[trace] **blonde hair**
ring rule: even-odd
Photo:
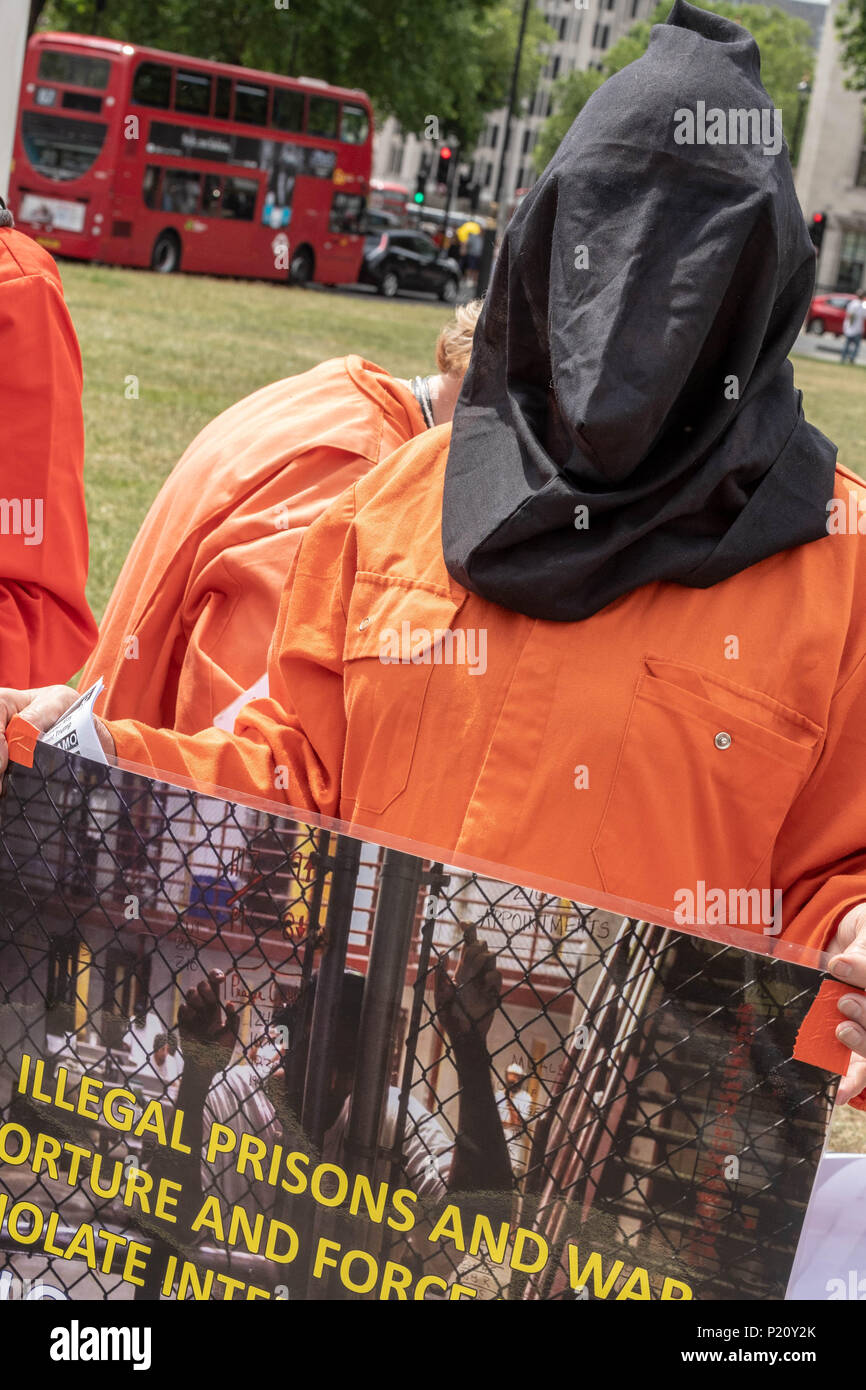
[[[456,308],[453,320],[444,326],[439,333],[436,346],[436,363],[439,371],[444,375],[460,376],[464,374],[469,364],[474,333],[482,306],[482,301],[477,299]]]

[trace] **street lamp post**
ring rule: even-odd
[[[811,92],[811,83],[805,78],[797,85],[798,103],[794,129],[791,144],[791,162],[794,167],[798,164],[804,119],[808,98]]]

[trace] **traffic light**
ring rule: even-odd
[[[447,185],[449,180],[452,163],[453,152],[450,146],[444,144],[439,151],[436,179],[437,183]]]
[[[809,234],[816,251],[816,253],[820,251],[827,223],[827,214],[824,212],[817,212],[813,214],[809,227]]]

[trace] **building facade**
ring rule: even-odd
[[[557,79],[573,71],[601,66],[605,53],[636,21],[648,18],[658,0],[535,0],[556,37],[547,50],[547,59],[534,94],[519,104],[513,121],[501,200],[510,207],[518,190],[530,187],[536,178],[533,155],[540,130],[553,108],[552,86]],[[422,158],[435,150],[435,141],[404,133],[392,118],[380,128],[374,143],[373,179],[400,182],[414,193]],[[479,211],[486,212],[494,195],[502,152],[506,119],[505,107],[490,115],[470,163],[474,182],[480,190]],[[450,132],[442,129],[439,134],[444,141]]]
[[[822,32],[815,77],[797,173],[797,192],[806,218],[810,221],[817,212],[826,214],[826,228],[820,250],[817,272],[818,288],[854,291],[866,286],[866,130],[863,94],[847,89],[834,20],[841,0],[831,0]]]

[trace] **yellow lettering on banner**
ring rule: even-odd
[[[221,1244],[225,1244],[225,1236],[222,1215],[217,1197],[212,1195],[206,1198],[191,1225],[191,1231],[195,1233],[201,1229],[209,1229],[213,1231],[216,1238]]]
[[[102,1090],[102,1082],[85,1075],[80,1081],[78,1103],[78,1113],[87,1118],[98,1121],[100,1113],[96,1099]],[[92,1098],[95,1107],[91,1110],[87,1108]]]
[[[469,1246],[469,1253],[474,1255],[479,1253],[480,1244],[483,1237],[490,1258],[497,1264],[502,1264],[505,1259],[510,1227],[508,1222],[501,1222],[498,1240],[494,1235],[491,1221],[485,1215],[478,1215],[475,1220]]]
[[[313,1269],[313,1278],[321,1278],[325,1267],[337,1268],[337,1261],[330,1257],[329,1251],[337,1252],[341,1249],[339,1243],[323,1237],[319,1241],[317,1246]]]
[[[465,1243],[460,1212],[457,1206],[453,1204],[448,1204],[428,1237],[430,1243],[447,1238],[451,1239],[456,1246],[461,1252],[465,1252]]]
[[[693,1299],[693,1294],[691,1288],[685,1283],[670,1277],[666,1277],[664,1281],[660,1298],[664,1300],[678,1299],[689,1300]],[[676,1289],[681,1290],[680,1294],[675,1296],[673,1291]]]
[[[132,1241],[127,1249],[122,1278],[127,1282],[140,1286],[144,1286],[144,1280],[135,1277],[132,1271],[137,1269],[142,1271],[146,1270],[146,1256],[151,1253],[151,1248],[143,1243]]]
[[[624,1266],[620,1259],[615,1262],[606,1280],[602,1280],[602,1267],[600,1253],[592,1251],[583,1269],[579,1270],[579,1259],[578,1246],[572,1243],[568,1248],[569,1284],[572,1289],[584,1287],[591,1275],[594,1297],[601,1299],[607,1298]]]
[[[153,1134],[161,1146],[166,1146],[168,1141],[163,1110],[159,1101],[153,1099],[145,1108],[141,1118],[135,1126],[136,1135]]]
[[[128,1132],[132,1127],[134,1120],[136,1097],[131,1091],[121,1088],[113,1088],[106,1092],[103,1103],[103,1114],[107,1124],[111,1127],[122,1132]],[[121,1109],[115,1114],[113,1107],[116,1099],[125,1099],[129,1104]]]
[[[616,1297],[616,1301],[633,1300],[650,1300],[651,1297],[647,1272],[643,1267],[635,1267],[622,1290]],[[635,1284],[640,1284],[640,1292],[633,1292]]]
[[[278,1263],[290,1263],[296,1256],[299,1244],[297,1235],[293,1228],[279,1221],[271,1220],[265,1250],[266,1257]],[[288,1236],[288,1248],[285,1252],[279,1253],[277,1247],[277,1236],[281,1231]]]
[[[407,1189],[396,1189],[392,1196],[392,1204],[402,1219],[398,1220],[393,1216],[389,1216],[386,1223],[393,1229],[399,1231],[407,1231],[413,1228],[415,1224],[414,1204],[418,1201],[417,1195]]]
[[[237,1136],[229,1126],[214,1122],[211,1127],[209,1134],[205,1160],[207,1164],[212,1164],[217,1154],[232,1152],[237,1145]]]
[[[447,1291],[448,1286],[446,1280],[438,1276],[432,1275],[426,1275],[419,1280],[415,1287],[413,1299],[419,1301],[424,1299],[426,1291],[428,1287],[435,1287],[443,1291]]]
[[[510,1262],[511,1268],[527,1273],[535,1273],[542,1269],[548,1261],[549,1249],[547,1243],[543,1237],[520,1227],[517,1233]],[[524,1247],[527,1242],[533,1242],[537,1248],[537,1253],[533,1260],[528,1261],[523,1257]]]
[[[360,1250],[349,1250],[343,1257],[340,1263],[339,1272],[340,1281],[349,1291],[360,1295],[370,1292],[375,1285],[378,1275],[378,1265],[374,1257],[367,1252]],[[354,1282],[351,1274],[352,1266],[358,1261],[366,1270],[366,1274],[362,1277],[360,1282]]]

